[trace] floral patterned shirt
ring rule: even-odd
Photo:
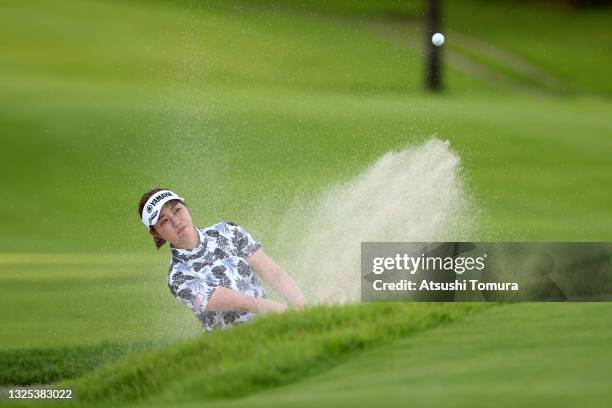
[[[220,222],[210,227],[204,228],[198,228],[194,226],[199,234],[200,242],[195,248],[187,250],[171,247],[172,256],[168,276],[168,285],[173,296],[191,309],[202,323],[205,330],[210,331],[221,328],[227,328],[253,319],[255,315],[249,312],[229,311],[218,312],[206,310],[207,304],[215,289],[220,286],[237,290],[242,293],[257,298],[265,298],[266,294],[257,277],[245,259],[256,252],[262,246],[246,230],[231,222]]]

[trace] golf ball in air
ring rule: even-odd
[[[445,39],[444,35],[440,33],[435,33],[432,37],[432,43],[436,46],[440,46],[444,43]]]

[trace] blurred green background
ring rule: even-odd
[[[198,335],[198,322],[170,296],[165,283],[168,258],[165,247],[157,254],[137,215],[138,198],[150,187],[167,186],[187,198],[195,223],[204,226],[228,218],[254,231],[268,252],[280,260],[291,258],[274,247],[278,225],[296,196],[316,198],[318,193],[359,173],[388,151],[419,143],[435,134],[448,141],[461,158],[466,183],[481,212],[478,241],[612,241],[612,173],[612,28],[609,6],[578,8],[569,2],[449,1],[443,3],[444,92],[433,96],[424,90],[424,1],[259,0],[255,1],[64,1],[3,1],[1,7],[0,100],[0,172],[6,199],[0,202],[0,304],[1,308],[0,361],[13,368],[28,355],[35,368],[22,378],[45,382],[86,372],[98,363],[82,356],[106,350],[117,359],[131,347],[138,350]],[[82,347],[75,368],[60,367],[49,377],[38,377],[36,362],[49,361],[64,347]],[[3,376],[3,385],[15,382],[15,371]]]
[[[215,220],[228,215],[269,237],[296,190],[314,192],[355,174],[386,152],[436,133],[451,143],[463,159],[470,185],[486,210],[485,224],[492,226],[495,238],[530,240],[606,240],[611,229],[610,153],[611,39],[607,9],[581,11],[541,5],[462,1],[444,3],[446,94],[432,97],[423,92],[422,3],[386,1],[376,2],[319,1],[303,2],[162,2],[64,1],[56,3],[18,2],[3,4],[2,109],[3,184],[15,199],[3,201],[2,246],[3,252],[150,252],[149,238],[138,223],[136,205],[141,193],[151,186],[168,185],[188,197],[196,220]]]

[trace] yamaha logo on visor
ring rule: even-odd
[[[155,225],[157,222],[161,213],[161,210],[165,204],[169,201],[174,200],[178,200],[184,203],[184,199],[180,197],[172,191],[167,190],[163,190],[158,192],[154,195],[150,197],[143,208],[143,211],[141,215],[141,220],[145,225],[148,228]]]

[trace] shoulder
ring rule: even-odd
[[[199,229],[205,233],[211,231],[223,232],[223,231],[232,227],[227,221],[221,221]]]
[[[240,226],[235,223],[231,221],[220,221],[210,226],[202,228],[199,228],[202,233],[207,236],[216,237],[222,235],[228,238],[233,238],[234,235],[239,232],[242,232],[243,230]]]
[[[206,239],[211,241],[211,248],[218,246],[225,248],[229,245],[235,249],[242,256],[249,256],[260,248],[261,245],[249,232],[239,225],[231,221],[222,221],[202,230]]]

